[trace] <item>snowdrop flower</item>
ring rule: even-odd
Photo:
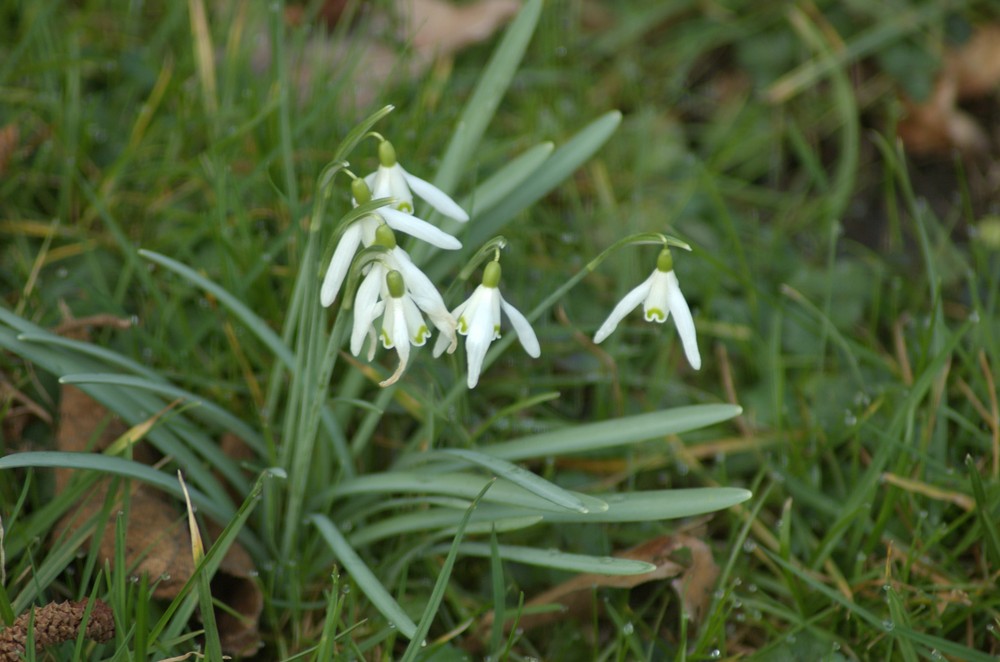
[[[379,383],[384,387],[394,384],[404,372],[408,362],[411,344],[415,346],[422,346],[429,335],[428,329],[416,305],[407,293],[402,274],[395,270],[389,270],[384,279],[388,296],[381,302],[384,306],[381,337],[383,346],[387,349],[395,348],[399,357],[399,364],[395,372],[387,379]]]
[[[353,223],[345,230],[338,243],[322,283],[320,295],[322,306],[329,307],[337,296],[356,253],[362,245],[366,247],[374,244],[376,231],[384,224],[395,230],[405,233],[427,242],[439,248],[452,250],[461,248],[461,244],[456,238],[425,221],[414,216],[388,207],[382,207]],[[363,179],[355,179],[352,183],[352,191],[355,207],[372,200],[372,192]]]
[[[504,300],[498,289],[501,273],[499,262],[491,261],[485,268],[482,282],[468,299],[457,307],[451,314],[457,319],[458,332],[467,337],[466,346],[468,361],[468,373],[467,384],[470,389],[476,387],[486,353],[492,341],[500,338],[501,309],[505,312],[513,327],[523,348],[532,358],[540,357],[540,348],[536,335],[526,318],[515,308]],[[434,355],[439,356],[445,347],[441,337],[434,348]]]
[[[394,199],[393,207],[403,213],[413,214],[413,197],[414,193],[442,214],[458,221],[464,222],[469,220],[468,214],[449,196],[432,184],[409,173],[397,162],[395,150],[390,142],[382,140],[378,149],[380,165],[376,171],[368,175],[365,180],[374,193],[375,198],[390,197]]]
[[[695,370],[700,369],[701,360],[697,344],[694,323],[687,303],[679,287],[678,281],[674,272],[672,258],[669,249],[665,247],[658,256],[657,266],[652,275],[641,284],[629,292],[615,307],[607,319],[596,332],[593,342],[600,343],[610,335],[625,316],[643,302],[645,320],[663,323],[672,314],[688,361]]]
[[[429,279],[412,261],[407,253],[397,245],[394,234],[388,226],[382,225],[377,231],[374,243],[387,249],[383,258],[372,263],[355,293],[354,316],[350,347],[353,355],[358,356],[366,336],[371,339],[368,355],[369,362],[373,357],[375,348],[374,322],[384,312],[390,295],[387,284],[388,273],[395,270],[400,276],[409,302],[424,312],[439,331],[439,342],[447,343],[452,352],[457,344],[455,319],[449,312],[440,294]],[[422,345],[430,331],[424,326],[423,336],[418,344]]]

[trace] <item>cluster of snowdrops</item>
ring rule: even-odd
[[[424,315],[439,333],[432,352],[435,357],[457,350],[460,335],[465,336],[469,389],[477,385],[489,344],[500,338],[501,311],[505,314],[525,351],[534,358],[540,357],[540,344],[529,320],[500,294],[500,241],[485,266],[481,283],[467,300],[449,310],[437,288],[397,242],[395,232],[405,233],[446,251],[462,247],[458,238],[414,215],[414,194],[444,216],[465,223],[470,217],[452,198],[432,184],[408,172],[398,163],[393,145],[378,134],[370,134],[378,140],[379,168],[362,179],[349,172],[354,206],[383,198],[387,203],[343,229],[323,281],[320,294],[322,306],[328,307],[335,301],[361,248],[371,249],[360,266],[362,278],[354,294],[350,350],[357,357],[368,340],[367,360],[372,361],[379,339],[385,349],[395,349],[399,357],[398,368],[380,386],[392,385],[401,377],[409,361],[411,346],[423,346],[432,334]],[[610,335],[623,318],[642,303],[646,320],[662,323],[672,314],[688,362],[697,370],[701,363],[692,316],[673,269],[673,259],[665,239],[652,275],[624,296],[593,336],[598,344]],[[380,330],[375,326],[381,317]]]

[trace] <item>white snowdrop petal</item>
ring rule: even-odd
[[[442,214],[460,222],[465,222],[469,220],[468,214],[448,195],[432,184],[408,172],[399,166],[405,180],[411,190],[419,197],[425,201]]]
[[[494,324],[491,313],[492,301],[483,301],[483,305],[479,305],[472,311],[473,315],[470,320],[468,313],[466,317],[469,324],[466,345],[468,368],[467,384],[470,389],[475,387],[478,382],[485,356],[494,336]]]
[[[668,291],[668,273],[656,269],[650,277],[650,289],[643,302],[644,318],[648,321],[660,323],[665,323],[669,314]]]
[[[322,307],[328,307],[333,303],[337,296],[353,260],[355,254],[361,241],[361,228],[357,222],[346,229],[337,245],[321,286],[320,296]]]
[[[647,297],[650,290],[653,276],[650,276],[647,280],[637,286],[632,290],[617,304],[608,317],[595,334],[594,342],[599,344],[605,339],[616,329],[618,324]]]
[[[667,299],[669,311],[673,314],[676,327],[688,362],[695,370],[699,370],[701,365],[701,359],[697,343],[695,327],[689,307],[681,291],[675,273],[672,271],[667,273]]]
[[[427,222],[412,215],[389,207],[380,207],[377,212],[393,230],[408,234],[442,249],[453,250],[461,248],[461,242],[453,236],[443,231]]]
[[[526,317],[510,304],[504,300],[501,295],[500,303],[510,322],[523,348],[531,357],[536,358],[540,357],[540,346],[536,335]]]

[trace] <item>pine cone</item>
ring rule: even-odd
[[[36,651],[40,651],[45,647],[66,641],[71,641],[77,638],[88,601],[85,597],[82,601],[69,601],[58,603],[50,603],[42,607],[33,609],[34,617],[34,639]],[[18,616],[12,625],[0,631],[0,662],[17,662],[25,652],[31,612]],[[84,637],[97,642],[105,642],[113,638],[115,633],[115,625],[112,612],[106,603],[96,599],[86,626]]]

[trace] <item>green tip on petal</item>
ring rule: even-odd
[[[380,164],[384,167],[393,167],[397,162],[396,153],[392,144],[388,141],[383,141],[379,144],[378,151]]]
[[[358,205],[360,205],[370,201],[372,196],[369,188],[364,179],[358,178],[353,180],[351,187],[353,196]]]
[[[482,283],[485,287],[492,288],[498,288],[501,277],[501,268],[498,261],[491,261],[485,266]]]
[[[383,246],[391,250],[397,246],[397,242],[393,231],[386,223],[381,223],[376,230],[374,242],[376,245]]]
[[[401,298],[405,292],[405,284],[402,275],[397,270],[390,270],[386,276],[386,284],[390,294],[394,298]]]
[[[665,247],[661,251],[657,260],[657,270],[667,273],[673,270],[673,262],[671,253],[669,249]]]

